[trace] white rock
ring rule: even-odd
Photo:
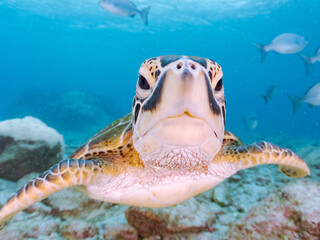
[[[74,239],[75,240],[86,239],[95,237],[98,233],[98,231],[97,227],[93,224],[82,220],[76,219],[68,219],[68,220],[62,223],[60,227],[60,231],[61,235],[68,239],[72,240]]]
[[[226,187],[223,183],[221,183],[213,189],[212,196],[212,200],[221,206],[226,206],[231,204],[230,199],[227,188]]]
[[[11,137],[16,140],[40,141],[44,141],[48,143],[49,146],[53,147],[59,143],[60,143],[64,150],[64,143],[63,136],[54,129],[49,127],[39,119],[29,116],[21,119],[20,118],[7,120],[0,122],[0,136],[6,136]]]
[[[44,216],[40,215],[35,217],[29,216],[31,217],[24,217],[21,219],[17,218],[10,224],[4,229],[0,233],[0,240],[7,240],[31,238],[38,238],[41,236],[49,236],[53,233],[57,231],[60,223],[61,222],[59,218],[55,218],[51,216]]]
[[[31,172],[37,171],[41,172],[46,170],[58,162],[62,160],[65,148],[63,137],[55,130],[49,127],[40,120],[32,117],[24,117],[26,118],[7,120],[0,123],[0,176],[6,179],[16,181],[25,175]]]
[[[45,200],[44,201],[51,207],[60,214],[63,214],[64,216],[71,215],[73,216],[78,215],[88,215],[90,211],[96,209],[99,205],[101,202],[89,198],[85,195],[80,192],[77,188],[68,188],[63,190],[62,190],[50,196]]]

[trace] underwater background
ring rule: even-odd
[[[281,54],[269,52],[264,63],[260,63],[260,55],[254,43],[267,44],[280,33],[291,32],[305,37],[309,43],[301,53],[311,56],[320,44],[320,2],[316,0],[305,1],[301,0],[219,1],[157,1],[151,2],[138,0],[134,3],[140,8],[150,6],[149,25],[145,26],[139,17],[131,18],[111,14],[99,6],[97,1],[49,0],[45,1],[27,0],[1,0],[0,5],[0,72],[1,90],[0,120],[31,115],[39,118],[62,133],[71,130],[84,135],[83,141],[95,132],[86,133],[86,128],[95,123],[94,116],[80,118],[81,114],[68,116],[60,114],[61,103],[52,103],[62,95],[72,91],[79,91],[94,96],[101,109],[105,109],[110,117],[96,126],[96,132],[110,122],[131,111],[131,106],[140,65],[145,59],[156,56],[175,54],[207,57],[218,62],[223,67],[225,91],[227,104],[227,121],[226,128],[245,140],[257,140],[272,135],[279,135],[291,138],[319,140],[320,132],[320,109],[303,104],[296,115],[293,115],[293,106],[286,94],[301,96],[320,79],[320,64],[315,62],[310,75],[306,75],[305,67],[298,54]],[[245,126],[244,121],[250,112],[255,112],[259,123],[254,131],[249,131]],[[261,96],[270,85],[276,85],[278,90],[276,95],[267,105]],[[69,96],[69,101],[77,101],[78,96]],[[78,108],[87,108],[80,104]]]
[[[320,45],[320,0],[198,0],[154,1],[134,0],[139,9],[150,6],[149,25],[144,25],[139,16],[133,18],[114,15],[101,8],[96,0],[0,0],[0,121],[28,116],[32,116],[40,119],[63,135],[68,155],[102,128],[131,111],[139,68],[142,62],[151,57],[173,54],[199,56],[213,59],[222,66],[227,112],[226,129],[231,131],[246,143],[261,140],[271,140],[284,146],[290,146],[301,155],[317,161],[310,165],[318,169],[311,182],[316,184],[316,188],[303,182],[302,186],[308,186],[306,194],[320,188],[320,107],[311,107],[303,102],[297,113],[293,115],[293,106],[287,95],[303,96],[308,89],[320,81],[320,62],[315,63],[308,75],[299,54],[313,56],[315,51]],[[295,33],[304,37],[309,42],[302,52],[295,54],[280,54],[273,51],[268,53],[264,62],[260,62],[260,54],[254,43],[269,44],[274,38],[283,33]],[[252,191],[253,201],[239,212],[243,213],[274,190],[290,182],[279,174],[268,180],[273,171],[263,168],[254,172],[244,172],[241,178],[250,179],[259,176],[268,183],[260,184],[264,188]],[[266,104],[263,98],[268,88],[274,85],[277,90],[275,96]],[[239,178],[235,177],[227,186],[236,196]],[[227,222],[220,231],[230,232],[227,226],[232,223]],[[274,187],[267,190],[266,184],[275,185],[275,182],[282,182]],[[248,179],[246,189],[249,193],[252,188]],[[237,197],[230,197],[236,206]],[[193,239],[213,239],[202,236]],[[308,239],[297,236],[289,239]],[[205,214],[206,210],[204,206],[201,213]],[[216,239],[226,239],[220,235]],[[285,191],[290,192],[290,185]],[[247,122],[253,119],[254,123]]]

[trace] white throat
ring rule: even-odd
[[[204,120],[191,117],[183,113],[181,116],[164,119],[151,128],[144,136],[141,136],[134,141],[134,145],[144,163],[149,166],[175,170],[188,170],[198,168],[209,164],[220,149],[222,144],[214,132]]]

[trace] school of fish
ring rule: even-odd
[[[260,53],[260,58],[262,63],[265,62],[266,56],[268,52],[273,51],[282,54],[294,54],[299,53],[307,47],[308,42],[304,37],[297,34],[291,33],[284,33],[277,36],[268,44],[254,44],[258,49]],[[320,82],[314,84],[306,90],[302,97],[298,97],[291,94],[287,94],[289,98],[293,105],[293,114],[296,114],[302,103],[306,103],[310,106],[320,106]],[[307,74],[310,74],[312,66],[317,62],[320,62],[320,46],[315,52],[314,56],[310,56],[302,54],[299,55],[305,65]],[[278,87],[274,85],[271,85],[266,88],[266,92],[262,96],[266,104],[277,95]],[[257,126],[257,116],[248,116],[244,122],[246,127],[252,129]]]

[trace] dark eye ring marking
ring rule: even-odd
[[[221,114],[221,110],[219,106],[214,97],[212,87],[210,83],[210,80],[206,74],[205,75],[207,88],[208,92],[208,96],[209,102],[211,109],[215,114],[219,115]]]
[[[221,90],[223,85],[222,84],[222,77],[217,83],[215,87],[215,91],[220,91]]]
[[[208,73],[210,81],[212,81],[212,72],[210,70]]]
[[[222,106],[223,117],[224,119],[224,124],[226,121],[226,111],[224,106]]]
[[[142,107],[144,111],[152,111],[157,108],[158,104],[161,102],[162,96],[162,92],[165,80],[166,80],[166,72],[164,72],[161,76],[158,81],[158,83],[155,89],[154,90],[153,94],[151,96],[145,103]]]
[[[148,82],[145,78],[146,77],[143,77],[140,73],[139,75],[138,84],[140,88],[146,90],[150,89],[150,86]]]
[[[134,107],[136,102],[136,99],[134,97],[133,102],[133,106],[131,107]]]
[[[135,108],[134,115],[134,123],[136,123],[140,109],[141,106],[138,102]]]

